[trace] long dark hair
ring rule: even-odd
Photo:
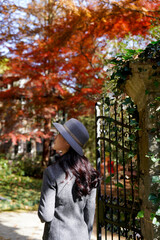
[[[100,178],[99,177],[99,172],[94,169],[89,161],[85,156],[81,156],[71,148],[70,147],[69,151],[58,159],[60,165],[66,174],[66,178],[67,178],[69,174],[69,170],[72,172],[76,179],[75,180],[75,189],[77,197],[79,198],[86,195],[90,194],[90,193],[92,189],[97,187],[99,183]]]

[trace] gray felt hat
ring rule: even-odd
[[[87,130],[83,124],[79,121],[77,119],[71,118],[71,119],[67,121],[64,125],[57,123],[53,123],[54,126],[63,137],[70,145],[76,152],[82,156],[83,156],[83,149],[82,149],[84,145],[88,140],[89,139],[89,135]]]

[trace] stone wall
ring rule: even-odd
[[[142,202],[141,209],[144,210],[144,218],[142,218],[141,225],[142,234],[145,240],[156,240],[160,239],[160,228],[152,224],[150,217],[151,212],[155,212],[155,208],[158,206],[153,205],[148,199],[150,193],[155,193],[156,195],[160,188],[160,186],[152,181],[152,176],[160,176],[160,167],[158,162],[154,162],[149,158],[145,156],[152,152],[156,158],[160,153],[160,143],[156,141],[159,129],[158,121],[160,121],[158,111],[159,106],[155,99],[160,96],[160,67],[155,67],[154,62],[148,61],[144,62],[138,61],[130,62],[130,67],[132,73],[128,79],[125,84],[125,91],[133,100],[138,107],[139,117],[139,124],[140,128],[139,133],[139,143],[140,165],[140,181],[139,192],[140,198]]]

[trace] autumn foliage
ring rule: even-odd
[[[35,137],[37,141],[41,138],[48,138],[50,134],[51,121],[56,115],[59,109],[70,116],[76,116],[84,114],[88,114],[94,111],[94,105],[100,94],[104,81],[106,77],[101,59],[98,55],[105,50],[105,45],[106,39],[122,38],[129,33],[133,35],[146,35],[151,26],[159,24],[159,1],[142,1],[138,0],[134,1],[129,0],[119,1],[85,1],[84,5],[70,0],[66,1],[48,1],[44,6],[44,1],[32,2],[26,7],[18,7],[7,0],[1,4],[0,8],[3,15],[3,26],[1,30],[1,43],[8,46],[9,52],[8,56],[9,60],[8,65],[9,70],[4,73],[0,83],[1,90],[0,97],[1,106],[0,109],[0,114],[2,125],[1,138],[11,138],[15,143],[18,139]],[[23,12],[25,17],[14,18],[16,11]],[[17,23],[17,29],[11,21],[11,17]],[[9,25],[8,29],[6,29],[6,21]],[[19,82],[20,79],[24,81]]]

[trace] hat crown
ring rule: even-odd
[[[64,125],[64,127],[68,127],[66,128],[68,129],[70,134],[78,144],[82,146],[88,141],[89,137],[88,131],[87,130],[83,124],[79,121],[77,119],[71,118],[71,119],[67,121]]]
[[[83,124],[79,121],[77,119],[71,118],[63,125],[59,123],[53,123],[54,126],[59,132],[63,137],[76,152],[82,156],[83,156],[83,149],[82,149],[84,145],[88,140],[89,139],[89,135],[87,130]]]

